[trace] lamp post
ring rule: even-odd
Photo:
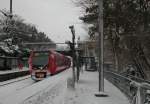
[[[11,20],[13,16],[12,9],[12,0],[10,0],[10,13],[9,16]]]
[[[69,26],[70,31],[71,29],[72,37],[72,41],[71,46],[72,44],[72,56],[73,60],[72,61],[73,65],[72,72],[73,83],[75,84],[75,30],[73,25],[71,26]]]
[[[7,17],[10,23],[9,25],[11,25],[8,27],[13,27],[11,26],[12,24],[12,19],[13,15],[12,10],[12,0],[10,0],[10,9],[9,13],[7,13],[1,10],[0,11],[3,15]]]
[[[12,14],[12,0],[10,0],[10,14]]]
[[[12,10],[12,0],[10,0],[10,9],[9,13],[6,13],[1,10],[0,11],[2,14],[5,14],[3,15],[9,18],[12,19],[13,15]]]
[[[108,95],[104,93],[104,44],[103,29],[103,0],[98,0],[99,10],[98,8],[99,14],[99,20],[98,18],[99,26],[99,34],[98,43],[98,47],[99,53],[98,51],[99,56],[98,54],[99,58],[98,57],[99,60],[99,64],[98,62],[99,66],[98,64],[99,68],[98,66],[99,70],[99,91],[96,95],[95,93],[95,96],[100,97],[104,97],[108,96]]]
[[[12,10],[12,0],[10,0],[10,9],[9,13],[6,13],[1,10],[0,11],[3,15],[11,19],[12,19],[13,15]]]

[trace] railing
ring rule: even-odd
[[[117,87],[127,96],[130,101],[131,104],[150,104],[150,86],[149,81],[146,81],[142,79],[133,77],[131,79],[131,75],[130,77],[127,77],[123,75],[121,75],[117,73],[109,71],[105,71],[105,78],[115,85]]]

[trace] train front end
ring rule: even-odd
[[[47,52],[33,52],[30,57],[30,63],[29,61],[30,68],[31,78],[36,81],[39,81],[44,79],[50,75],[50,73],[48,69],[49,55],[49,53]]]
[[[32,73],[31,74],[31,78],[36,81],[39,81],[45,79],[48,75],[47,69],[43,69],[38,67],[39,68],[33,67]]]

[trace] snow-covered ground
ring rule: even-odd
[[[96,72],[86,72],[84,71],[81,75],[80,79],[78,83],[76,83],[75,89],[71,89],[70,87],[67,87],[67,79],[72,75],[72,71],[70,70],[66,70],[66,71],[50,77],[44,80],[39,82],[35,82],[30,79],[28,79],[15,83],[11,84],[7,86],[0,87],[0,94],[1,92],[0,99],[0,104],[129,104],[129,102],[127,99],[119,90],[106,80],[105,81],[105,90],[109,97],[95,97],[95,93],[98,92],[98,73]]]
[[[67,90],[66,94],[65,103],[63,104],[129,104],[129,103],[128,99],[124,96],[124,94],[120,92],[120,90],[116,88],[116,87],[106,80],[105,81],[105,93],[109,96],[107,97],[95,97],[95,94],[99,93],[98,92],[98,72],[87,72],[85,71],[81,76],[79,81],[76,85],[76,89],[75,90],[69,89]]]

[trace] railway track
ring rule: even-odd
[[[15,79],[7,80],[9,81],[0,82],[0,87],[4,86],[18,82],[28,79],[32,78],[31,77],[30,75],[27,76]]]

